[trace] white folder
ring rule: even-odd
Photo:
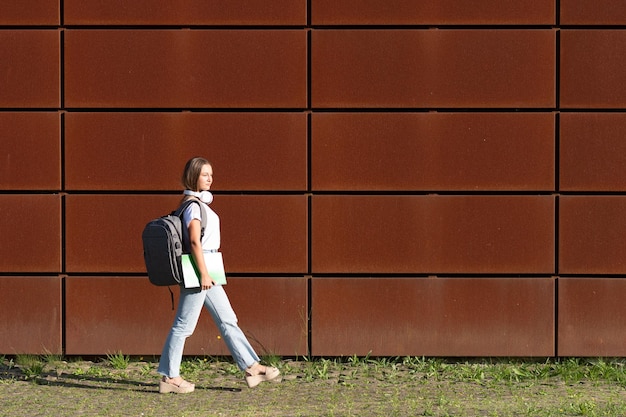
[[[205,252],[204,255],[205,264],[208,272],[212,280],[218,285],[226,285],[226,278],[222,255],[222,252]],[[183,272],[184,284],[185,288],[195,288],[200,287],[200,275],[192,255],[188,254],[183,254],[181,258]]]

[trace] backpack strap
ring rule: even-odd
[[[183,201],[177,210],[175,210],[172,214],[182,219],[182,215],[186,208],[192,204],[198,204],[200,209],[201,223],[201,234],[200,239],[202,240],[206,228],[207,222],[205,211],[200,203],[200,200],[194,197],[187,200]],[[183,248],[185,253],[189,253],[190,249],[189,234],[187,228],[183,226]]]

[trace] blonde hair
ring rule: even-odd
[[[208,165],[212,166],[210,162],[204,158],[200,157],[195,157],[187,161],[184,169],[181,180],[183,187],[188,190],[197,191],[197,183],[203,166],[208,164]]]

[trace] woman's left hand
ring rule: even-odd
[[[207,290],[211,288],[211,287],[215,285],[215,283],[208,275],[206,276],[202,276],[201,281],[201,289],[203,290]]]

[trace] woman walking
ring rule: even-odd
[[[200,274],[200,288],[186,288],[181,285],[179,303],[175,319],[165,343],[159,365],[158,372],[163,376],[159,386],[159,393],[188,393],[193,391],[196,386],[180,377],[180,366],[186,339],[193,334],[203,305],[209,311],[237,365],[245,374],[245,379],[249,387],[254,387],[264,381],[280,381],[280,373],[277,368],[261,365],[258,356],[237,324],[237,317],[222,286],[216,285],[208,273],[204,260],[204,252],[216,252],[220,246],[220,230],[219,217],[209,206],[213,198],[210,190],[213,179],[212,165],[205,159],[197,157],[186,162],[182,178],[185,199],[198,198],[201,204],[190,204],[182,214],[182,224],[187,233],[193,258]],[[207,219],[205,231],[201,233],[201,209]]]

